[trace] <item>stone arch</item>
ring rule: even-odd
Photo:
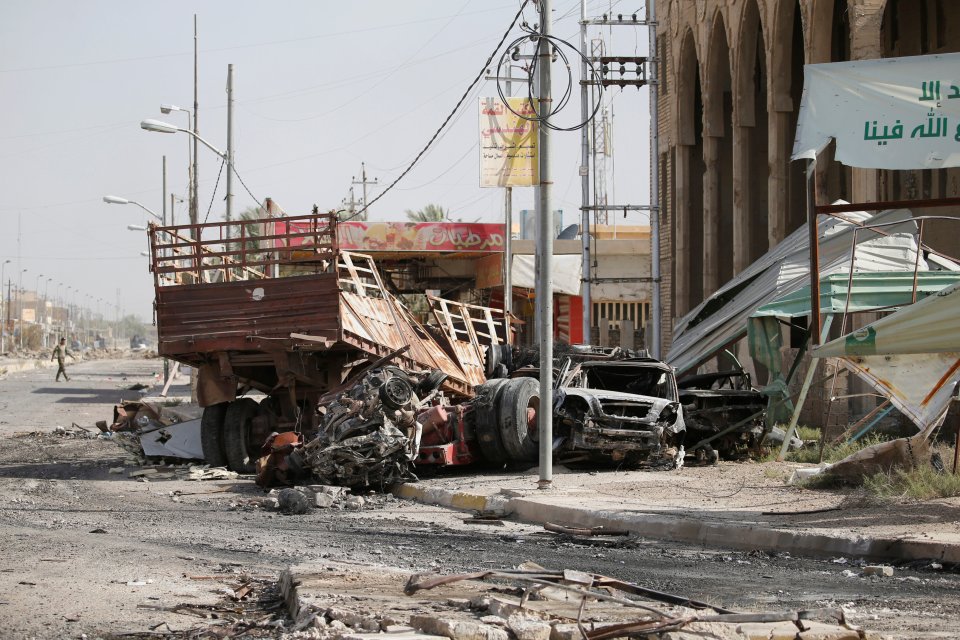
[[[790,161],[797,124],[803,85],[803,67],[805,60],[804,35],[802,5],[796,0],[786,0],[776,5],[769,31],[771,41],[769,63],[769,95],[768,110],[770,119],[768,164],[770,168],[769,184],[768,247],[772,248],[790,233],[804,224],[806,219],[806,184],[804,163]]]
[[[704,113],[703,161],[705,165],[703,180],[703,283],[704,296],[710,295],[733,276],[733,200],[733,157],[732,126],[733,106],[730,51],[723,12],[717,11],[707,40],[707,51],[703,83]]]
[[[682,316],[703,298],[702,280],[703,230],[703,104],[700,66],[693,30],[687,29],[682,36],[676,68],[677,142],[675,149],[675,184],[672,229],[675,253],[673,257],[673,284],[675,292],[675,316]]]
[[[739,38],[735,46],[734,81],[735,110],[733,115],[734,197],[733,242],[733,271],[737,274],[768,250],[768,174],[769,122],[767,106],[768,86],[768,73],[763,26],[757,0],[746,0],[740,19]]]

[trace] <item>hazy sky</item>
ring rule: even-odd
[[[121,309],[152,321],[152,279],[147,269],[145,232],[130,232],[125,225],[145,223],[148,215],[136,206],[107,205],[101,198],[108,193],[138,201],[159,213],[162,208],[161,157],[167,156],[169,190],[187,196],[187,134],[152,134],[139,128],[142,118],[156,118],[186,127],[185,113],[160,114],[162,102],[193,108],[193,14],[199,16],[199,134],[223,150],[226,146],[226,76],[228,62],[235,68],[235,151],[237,172],[257,198],[271,197],[291,215],[340,207],[361,165],[384,186],[395,179],[425,144],[480,69],[519,8],[519,0],[405,0],[305,1],[171,0],[158,4],[129,0],[0,2],[0,235],[0,263],[10,258],[3,277],[22,282],[26,290],[46,289],[50,297],[74,287],[74,301],[110,314],[119,297]],[[450,209],[453,219],[495,221],[503,220],[503,191],[479,188],[477,97],[497,95],[493,84],[482,80],[446,131],[412,172],[371,208],[371,220],[405,220],[404,211],[435,202]],[[613,195],[618,203],[648,203],[647,91],[630,88],[606,93],[613,106],[616,157],[606,167],[617,179]],[[567,224],[578,222],[580,134],[554,134],[554,202]],[[213,193],[221,161],[204,147],[199,148],[200,218],[223,218],[224,178]],[[646,55],[646,28],[616,27],[603,32],[610,55]],[[554,34],[578,46],[579,0],[554,0]],[[586,13],[593,17],[610,10],[642,14],[644,3],[592,0]],[[579,86],[560,120],[567,125],[579,120]],[[533,189],[514,189],[514,210],[533,207]],[[257,204],[235,179],[235,212]],[[563,88],[564,67],[555,63],[554,93]],[[187,222],[187,205],[177,204],[177,222]],[[525,12],[528,23],[537,21],[532,4]],[[579,80],[579,61],[573,60],[575,82]],[[371,187],[371,200],[383,188]]]

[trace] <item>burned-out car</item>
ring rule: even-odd
[[[597,461],[632,465],[648,462],[675,465],[682,455],[684,421],[673,371],[668,365],[649,357],[617,360],[586,360],[573,365],[569,359],[555,371],[554,412],[554,449],[558,462]],[[472,403],[469,422],[485,459],[494,463],[536,461],[538,452],[537,413],[540,409],[539,381],[532,377],[521,375],[513,378],[492,380],[478,387],[478,396]]]
[[[572,367],[565,376],[557,393],[554,434],[565,439],[560,449],[565,451],[590,453],[590,457],[601,456],[612,461],[633,464],[644,462],[660,462],[675,464],[681,455],[685,422],[673,370],[669,365],[651,358],[635,358],[616,361],[586,361]]]
[[[719,456],[733,458],[750,450],[757,450],[768,432],[764,419],[766,398],[761,392],[753,388],[749,374],[740,369],[688,376],[678,381],[680,402],[683,406],[687,429],[685,444],[687,451],[703,462],[715,462]]]

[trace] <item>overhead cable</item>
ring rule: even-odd
[[[347,221],[361,214],[390,191],[402,179],[409,173],[431,146],[463,104],[472,90],[483,77],[488,67],[519,20],[529,0],[522,0],[520,8],[507,29],[494,49],[487,58],[480,70],[446,118],[406,169],[377,196],[352,215],[345,218],[341,221]]]

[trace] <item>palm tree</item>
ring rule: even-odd
[[[415,222],[440,222],[449,220],[449,210],[444,210],[442,206],[434,204],[428,204],[418,211],[405,210],[405,214],[410,221]]]

